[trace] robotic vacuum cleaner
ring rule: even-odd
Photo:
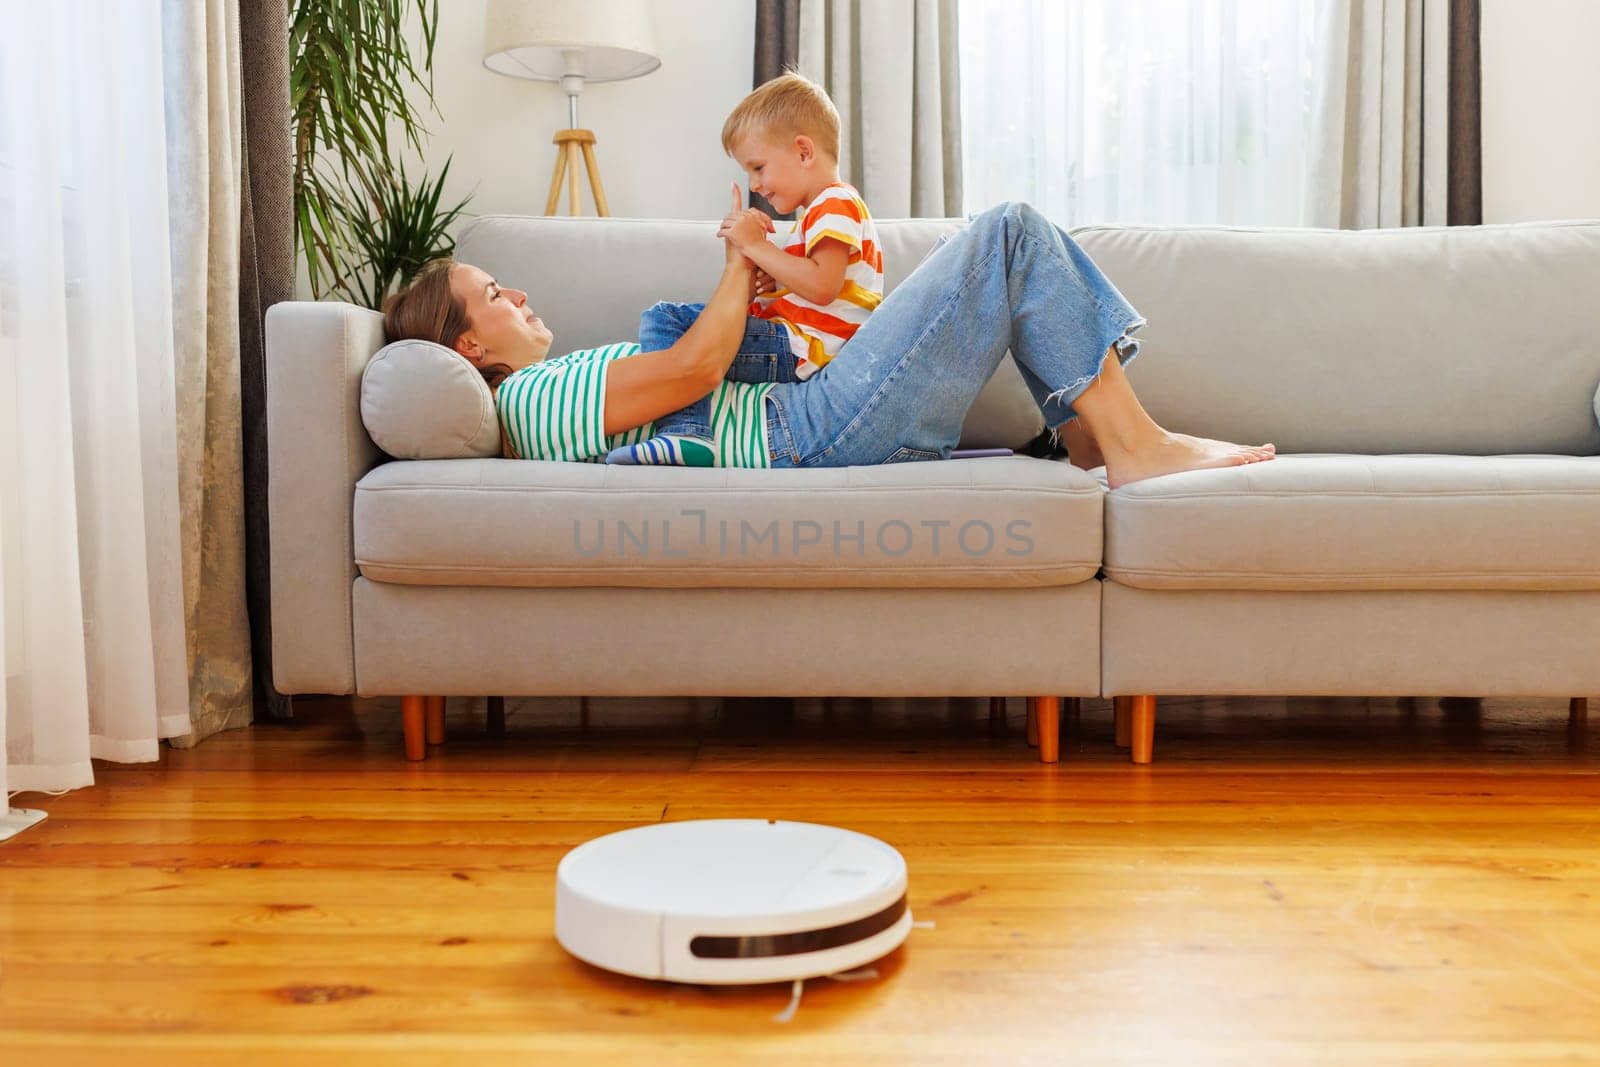
[[[572,849],[558,865],[555,922],[557,940],[571,954],[598,967],[638,977],[707,984],[740,984],[799,980],[852,970],[888,954],[905,940],[913,923],[906,899],[907,875],[904,858],[888,844],[859,833],[816,824],[754,819],[728,819],[661,823],[606,835]]]

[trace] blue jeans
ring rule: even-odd
[[[768,394],[768,440],[773,467],[831,467],[946,458],[955,446],[970,407],[1009,349],[1048,425],[1054,429],[1076,416],[1071,403],[1091,385],[1113,345],[1123,365],[1135,357],[1139,343],[1129,335],[1145,321],[1070,237],[1025,204],[1003,204],[977,216],[941,246],[884,300],[832,361],[802,385],[778,385]]]
[[[753,317],[747,317],[744,337],[739,350],[724,376],[725,380],[749,383],[796,382],[797,361],[790,343],[789,331],[781,324]],[[664,351],[684,335],[704,309],[704,303],[659,302],[642,313],[639,332],[641,351]],[[712,438],[709,395],[655,420],[655,432]]]

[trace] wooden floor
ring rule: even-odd
[[[1063,723],[1061,764],[1041,766],[1024,743],[1020,699],[1003,734],[990,733],[986,701],[594,701],[584,726],[573,701],[510,702],[506,739],[484,738],[482,704],[450,703],[451,741],[417,766],[403,762],[396,702],[300,701],[294,723],[258,725],[142,766],[100,765],[96,787],[58,798],[22,797],[51,817],[0,847],[0,1064],[509,1064],[514,1063],[996,1064],[1078,1062],[1424,1064],[1600,1063],[1600,744],[1568,727],[1565,701],[1162,700],[1154,765],[1135,768],[1113,744],[1108,704],[1087,700],[1081,718]],[[570,959],[552,939],[553,869],[566,849],[601,833],[654,820],[757,815],[833,823],[883,837],[906,855],[917,930],[868,983],[810,982],[794,1021],[778,1023],[788,987],[708,989],[619,978]]]

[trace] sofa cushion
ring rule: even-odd
[[[478,265],[502,282],[527,290],[530,302],[555,333],[554,354],[620,341],[638,339],[639,314],[658,300],[703,301],[712,290],[722,268],[723,249],[714,236],[716,223],[699,221],[499,216],[480,216],[463,227],[455,251],[457,260]],[[1008,355],[969,411],[960,440],[963,448],[1020,447],[1042,431],[1043,418],[1012,359]],[[962,219],[877,220],[884,257],[886,292],[893,290],[943,238],[966,225]]]
[[[459,355],[434,342],[412,339],[387,344],[374,355],[362,375],[360,406],[362,420],[374,442],[389,456],[406,459],[445,459],[496,456],[500,453],[501,435],[493,397],[481,375]]]
[[[1147,589],[1374,590],[1382,589],[1597,590],[1600,581],[1600,457],[1522,456],[1487,457],[1302,455],[1236,468],[1192,472],[1134,483],[1107,495],[1105,574],[1116,583]]]
[[[1064,462],[1008,457],[815,470],[654,468],[512,460],[394,462],[371,471],[357,484],[354,503],[355,558],[363,576],[376,581],[416,585],[706,587],[1008,587],[1066,585],[1094,578],[1101,560],[1103,490],[1093,478]]]

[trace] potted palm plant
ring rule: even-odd
[[[429,109],[438,114],[432,91],[432,60],[438,20],[438,0],[293,0],[290,40],[290,90],[295,152],[293,179],[297,240],[315,297],[333,295],[377,309],[393,286],[404,283],[431,257],[450,254],[455,244],[447,231],[468,201],[442,207],[441,196],[449,162],[434,179],[425,171],[414,185],[391,149],[408,145],[419,152],[426,132],[407,92],[419,90]],[[416,52],[407,33],[407,19],[414,12],[421,28]]]

